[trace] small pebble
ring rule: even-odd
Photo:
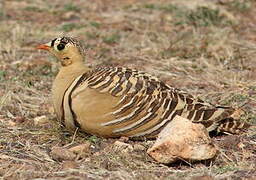
[[[38,126],[46,124],[49,122],[49,118],[47,116],[43,115],[44,116],[39,116],[34,118],[34,124]]]

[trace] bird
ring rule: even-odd
[[[70,130],[74,130],[78,129],[86,133],[107,138],[127,137],[133,139],[154,139],[168,123],[170,123],[174,117],[178,115],[188,119],[195,123],[200,123],[204,125],[208,132],[214,131],[235,134],[241,133],[251,125],[247,123],[238,120],[243,111],[235,108],[215,105],[205,102],[199,98],[195,97],[184,91],[173,87],[165,83],[149,73],[126,67],[114,66],[96,66],[92,68],[86,65],[85,66],[86,52],[79,40],[71,37],[63,36],[58,37],[47,43],[38,45],[37,49],[48,51],[60,61],[61,66],[52,86],[52,96],[53,104],[57,118],[63,126]]]

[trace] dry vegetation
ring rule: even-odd
[[[145,70],[177,88],[183,89],[209,102],[238,107],[243,107],[246,113],[242,120],[256,124],[256,2],[252,0],[218,0],[214,1],[192,0],[161,0],[157,1],[149,0],[87,0],[79,1],[57,0],[6,0],[0,2],[0,175],[0,179],[136,179],[213,179],[252,179],[256,178],[256,131],[252,130],[247,134],[239,136],[218,136],[213,138],[220,151],[219,155],[213,161],[196,163],[182,162],[167,166],[155,163],[145,152],[152,142],[129,142],[134,147],[127,150],[116,149],[113,144],[116,140],[100,138],[79,133],[71,134],[67,132],[56,123],[50,99],[51,83],[58,70],[58,64],[54,58],[45,53],[36,51],[34,47],[39,43],[48,41],[57,36],[65,34],[77,37],[83,41],[87,49],[87,63],[93,66],[97,64],[108,65],[120,65]],[[54,146],[68,148],[83,143],[91,143],[87,154],[82,155],[73,160],[55,159],[50,152]],[[40,126],[34,124],[34,118],[45,114],[52,122]]]

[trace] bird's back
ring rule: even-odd
[[[115,67],[98,67],[79,76],[70,84],[63,97],[63,122],[67,122],[74,126],[78,126],[87,132],[107,137],[127,136],[135,138],[153,138],[173,119],[176,114],[196,122],[204,124],[209,131],[216,130],[236,133],[243,129],[247,125],[234,120],[232,116],[236,110],[229,107],[217,107],[202,101],[180,90],[170,87],[155,77],[143,72],[127,68]]]

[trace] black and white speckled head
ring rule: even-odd
[[[76,46],[81,54],[85,53],[84,52],[84,50],[81,44],[78,40],[75,39],[70,37],[64,37],[66,36],[62,37],[56,38],[51,41],[51,45],[50,46],[54,48],[57,51],[61,51],[65,49],[67,47],[72,46]]]
[[[64,36],[65,37],[62,37],[56,38],[49,42],[45,44],[43,44],[37,47],[39,49],[47,50],[48,51],[54,55],[60,60],[62,65],[65,66],[70,65],[76,62],[82,61],[84,56],[85,56],[84,49],[81,43],[77,40],[73,38]]]

